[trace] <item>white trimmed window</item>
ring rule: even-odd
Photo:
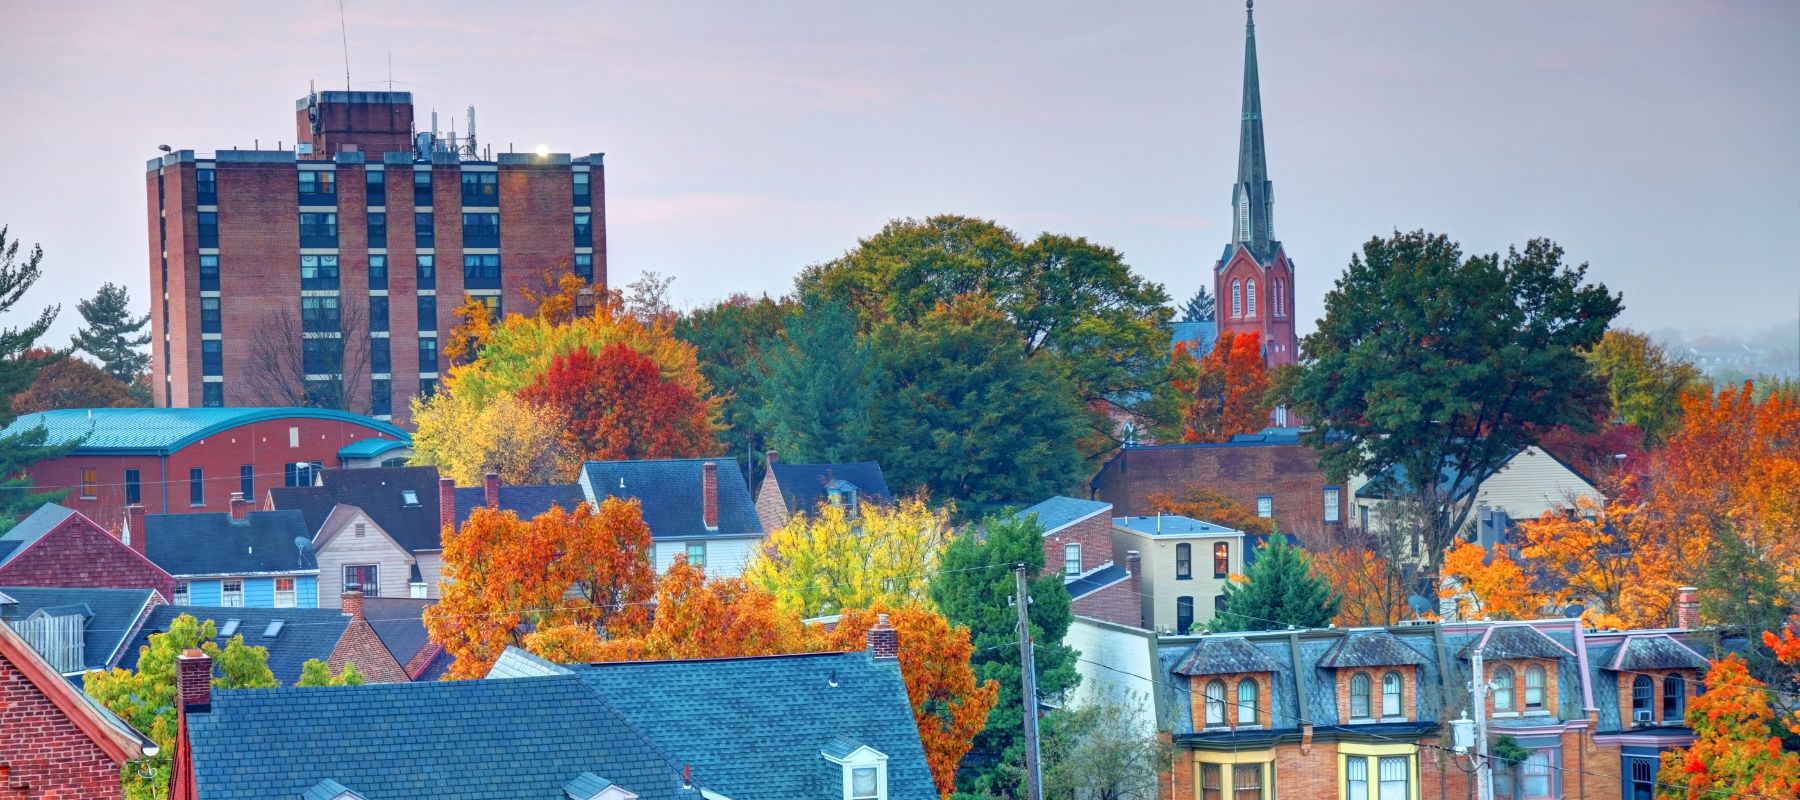
[[[1256,281],[1250,278],[1246,283],[1246,315],[1253,318],[1257,316],[1257,294]]]
[[[221,607],[243,607],[244,603],[243,582],[239,580],[226,580],[221,582]]]
[[[187,582],[178,582],[175,588],[173,602],[174,605],[185,606],[191,604],[190,595],[190,584]]]
[[[1076,576],[1082,571],[1082,551],[1080,542],[1069,542],[1064,545],[1064,576]]]
[[[297,595],[296,590],[297,579],[293,577],[276,577],[274,581],[274,608],[292,608],[296,606]]]
[[[829,749],[821,755],[841,767],[843,784],[842,800],[888,800],[888,756],[865,745],[860,745],[848,753]],[[840,740],[833,744],[844,743]]]
[[[1240,280],[1234,279],[1232,283],[1231,312],[1232,318],[1243,317],[1243,307],[1242,284]]]

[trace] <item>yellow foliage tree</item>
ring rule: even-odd
[[[563,432],[566,423],[556,411],[525,402],[507,393],[480,404],[459,395],[441,394],[422,404],[415,400],[414,464],[436,464],[441,476],[453,478],[460,486],[480,485],[486,472],[497,472],[505,483],[518,485],[570,482],[580,459],[564,445]]]
[[[1441,573],[1444,581],[1440,591],[1442,597],[1453,600],[1458,619],[1528,619],[1536,617],[1544,604],[1531,590],[1529,581],[1519,566],[1503,548],[1496,547],[1491,551],[1471,542],[1459,541],[1446,554]]]
[[[928,605],[927,578],[936,567],[939,555],[952,536],[948,509],[933,510],[922,497],[905,498],[892,506],[861,502],[854,516],[837,505],[823,504],[814,515],[796,514],[784,527],[770,534],[759,557],[753,560],[744,574],[745,583],[774,595],[784,613],[807,617],[878,606],[896,607],[917,603]]]

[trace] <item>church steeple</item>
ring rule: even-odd
[[[1264,141],[1255,41],[1253,10],[1254,0],[1246,0],[1247,15],[1239,162],[1237,180],[1233,190],[1233,243],[1246,245],[1260,262],[1273,257],[1274,232],[1272,218],[1273,190],[1268,174]]]

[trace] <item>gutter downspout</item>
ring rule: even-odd
[[[168,454],[164,453],[159,456],[160,473],[161,473],[159,482],[162,508],[161,513],[169,513],[168,504],[168,475],[167,471],[168,461]]]

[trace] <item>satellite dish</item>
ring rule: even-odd
[[[302,536],[295,536],[294,543],[296,547],[301,553],[305,553],[311,550],[313,546],[313,542],[310,538]]]
[[[1408,595],[1407,602],[1410,609],[1417,614],[1423,614],[1428,613],[1434,610],[1434,605],[1429,599],[1417,594]]]
[[[1580,618],[1585,611],[1585,607],[1580,604],[1570,604],[1564,611],[1564,616],[1571,619]]]

